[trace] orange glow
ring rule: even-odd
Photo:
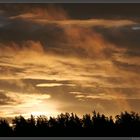
[[[11,98],[15,101],[15,104],[11,105],[12,106],[6,105],[5,104],[1,110],[1,115],[5,117],[12,117],[20,115],[22,115],[28,118],[31,114],[35,116],[41,115],[54,116],[55,116],[60,113],[59,112],[57,109],[58,108],[58,104],[51,101],[49,101],[51,97],[50,95],[46,94],[28,94],[20,93],[20,94],[12,92],[11,92],[6,95]]]

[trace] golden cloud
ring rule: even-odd
[[[58,113],[57,104],[53,107],[54,101],[47,104],[44,100],[49,100],[52,98],[51,94],[35,93],[37,88],[52,88],[57,87],[58,93],[62,94],[64,100],[61,106],[67,105],[67,101],[68,95],[64,95],[65,90],[61,86],[67,86],[72,89],[69,94],[80,104],[84,100],[100,100],[115,101],[119,109],[131,109],[128,99],[140,99],[138,90],[140,78],[139,73],[136,73],[135,68],[130,70],[130,67],[134,67],[139,65],[139,57],[131,57],[130,55],[126,56],[127,49],[112,43],[105,39],[103,35],[96,32],[94,28],[98,26],[106,28],[117,28],[136,24],[136,22],[129,20],[109,20],[101,19],[79,20],[71,19],[63,9],[59,8],[49,7],[45,9],[36,8],[19,15],[9,18],[12,20],[24,20],[29,21],[33,24],[36,23],[44,27],[50,24],[55,24],[63,31],[62,39],[65,41],[60,43],[57,39],[52,41],[56,42],[57,46],[48,46],[48,43],[44,44],[40,41],[27,40],[19,43],[15,42],[0,43],[0,79],[18,79],[13,81],[11,80],[8,82],[22,88],[26,88],[26,84],[22,82],[22,79],[36,79],[63,81],[61,80],[71,81],[71,84],[63,83],[50,83],[40,82],[32,86],[28,86],[29,90],[32,94],[28,93],[21,94],[9,91],[6,95],[13,99],[17,102],[17,106],[7,105],[3,107],[0,107],[3,115],[8,116],[15,115],[15,112],[19,112],[23,114],[29,115],[29,113],[38,114],[51,111],[54,114]],[[131,92],[135,95],[130,96],[128,89],[135,89]],[[98,108],[104,109],[103,105],[98,104]],[[100,90],[104,92],[95,92],[95,90]],[[82,90],[87,90],[87,92],[82,92]],[[122,67],[126,64],[127,68]],[[36,107],[37,111],[32,109]],[[4,113],[6,109],[8,113]],[[87,93],[89,89],[90,93]],[[120,78],[118,83],[119,76]]]

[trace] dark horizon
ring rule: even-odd
[[[48,117],[43,115],[35,118],[32,114],[30,118],[26,119],[22,116],[17,116],[13,119],[11,124],[5,119],[0,119],[0,136],[13,137],[66,137],[139,137],[140,135],[138,131],[140,128],[140,115],[134,112],[121,112],[121,114],[115,116],[115,120],[110,116],[111,117],[107,117],[103,114],[99,114],[101,113],[94,111],[93,110],[92,115],[88,114],[84,114],[82,118],[79,118],[76,114],[72,113],[66,113],[64,114],[62,113],[56,117],[52,117],[48,118]]]

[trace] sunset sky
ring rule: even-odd
[[[20,114],[28,117],[30,114],[37,115],[42,115],[40,114],[55,116],[60,113],[69,112],[77,113],[80,117],[83,114],[92,112],[94,110],[98,111],[107,115],[115,115],[123,111],[134,111],[140,113],[140,20],[139,16],[140,10],[140,4],[82,4],[0,4],[0,117],[13,117]]]

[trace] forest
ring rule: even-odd
[[[12,124],[9,123],[7,119],[1,118],[0,121],[0,136],[8,137],[12,137],[20,136],[24,137],[28,136],[41,137],[60,137],[58,136],[64,137],[66,136],[71,137],[75,136],[76,137],[91,137],[98,136],[96,137],[109,136],[107,137],[115,136],[119,137],[120,136],[128,136],[132,137],[136,136],[140,136],[140,115],[137,113],[124,111],[126,112],[121,112],[120,115],[116,115],[114,119],[112,116],[108,117],[107,117],[103,114],[98,113],[95,111],[93,111],[92,114],[86,114],[81,118],[76,115],[77,114],[71,113],[63,113],[61,114],[56,117],[48,117],[43,115],[36,117],[35,118],[32,114],[30,118],[26,119],[22,116],[17,116],[12,120]]]

